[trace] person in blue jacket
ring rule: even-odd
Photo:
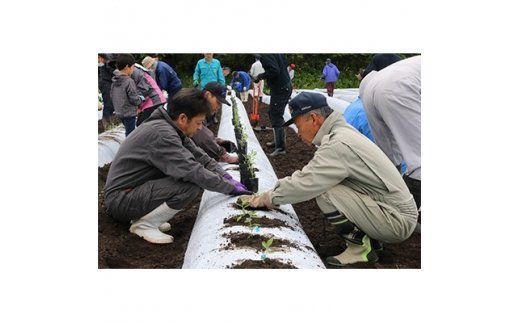
[[[232,79],[230,85],[237,93],[238,94],[240,94],[241,99],[243,102],[247,102],[248,98],[248,91],[250,87],[251,82],[251,78],[250,77],[246,72],[242,71],[234,71],[232,74]]]
[[[353,127],[373,142],[375,141],[370,128],[370,125],[366,116],[365,109],[362,101],[359,96],[356,100],[349,104],[345,110],[343,114],[345,119],[347,123]],[[403,175],[406,170],[406,165],[403,160],[401,164],[397,167]]]
[[[370,128],[365,112],[362,101],[359,96],[356,100],[351,103],[345,110],[343,115],[347,123],[348,123],[373,142],[375,142],[372,134]]]
[[[182,88],[182,84],[176,73],[171,66],[164,62],[159,60],[156,60],[149,56],[146,56],[142,61],[142,65],[147,69],[149,69],[155,73],[156,82],[160,88],[168,93],[168,97],[172,97]]]
[[[206,84],[210,82],[217,82],[225,86],[225,80],[219,60],[213,58],[213,54],[204,54],[204,58],[199,60],[196,65],[195,70],[193,76],[193,82],[195,87],[200,86],[200,88],[205,88]]]

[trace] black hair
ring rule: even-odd
[[[232,74],[233,77],[235,77],[239,74],[238,73],[237,71],[233,71]]]
[[[132,66],[135,64],[135,60],[132,54],[120,54],[117,56],[116,65],[116,66],[118,70],[122,70],[127,66],[131,67]]]
[[[206,99],[203,91],[193,88],[182,88],[173,96],[168,98],[168,113],[170,117],[174,120],[176,120],[180,114],[184,114],[190,119],[198,115],[208,115],[211,113],[211,109],[209,103]]]

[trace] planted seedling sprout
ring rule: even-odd
[[[245,162],[250,173],[251,177],[255,177],[255,169],[254,160],[256,156],[256,151],[252,150],[246,155],[245,160]]]
[[[274,237],[272,237],[266,241],[262,241],[262,247],[264,248],[261,257],[262,262],[263,260],[264,262],[267,257],[267,254],[272,252],[270,248],[274,240]]]

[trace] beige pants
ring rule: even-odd
[[[357,226],[370,237],[384,242],[391,243],[401,242],[405,240],[412,234],[417,222],[417,210],[413,198],[409,202],[399,206],[401,212],[389,205],[381,202],[377,202],[367,195],[355,191],[349,187],[342,185],[338,185],[316,198],[317,203],[323,213],[329,213],[338,211]]]
[[[245,91],[240,93],[242,103],[243,102],[247,102],[248,100],[248,93],[249,92]]]
[[[254,86],[253,94],[259,94],[257,95],[262,96],[264,95],[263,91],[264,85],[264,80],[260,80],[258,83],[254,83],[253,81],[253,88]]]

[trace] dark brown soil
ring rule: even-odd
[[[240,269],[298,269],[291,264],[284,263],[280,260],[267,258],[263,261],[259,260],[249,260],[249,259],[244,261],[239,264],[234,265],[227,268]]]
[[[265,217],[256,217],[252,222],[256,225],[260,227],[268,228],[277,227],[284,227],[291,228],[286,222],[278,219],[272,219]],[[243,217],[240,221],[237,221],[237,217],[230,217],[232,218],[224,219],[224,223],[225,227],[238,226],[246,226],[248,225],[244,223],[244,221]]]
[[[229,239],[229,243],[221,247],[224,250],[228,250],[232,249],[243,248],[252,249],[257,251],[262,252],[264,249],[262,245],[262,241],[268,241],[272,236],[267,236],[255,234],[242,233],[234,232],[223,234],[223,237]],[[303,250],[300,246],[290,241],[283,239],[274,239],[270,249],[274,251],[286,250],[289,246],[296,249]]]
[[[129,224],[121,224],[112,220],[105,212],[102,188],[110,165],[98,170],[98,268],[181,268],[188,241],[198,212],[200,197],[186,209],[170,221],[175,242],[168,245],[158,245],[152,244],[128,232]],[[345,248],[344,241],[334,230],[321,213],[315,201],[311,200],[293,205],[304,230],[318,253],[325,263],[325,257],[340,254]],[[414,234],[405,242],[398,244],[387,244],[379,255],[380,260],[377,264],[363,265],[354,265],[346,268],[421,268],[421,234]],[[269,158],[278,178],[286,177],[306,165],[313,155],[315,148],[302,143],[290,128],[287,132],[287,140],[288,154]],[[275,266],[291,266],[272,259],[264,261],[248,261],[232,268],[295,268]],[[265,152],[269,153],[273,149],[266,147],[265,143],[272,140],[272,131],[261,131],[256,133],[257,137]],[[270,126],[267,115],[267,105],[261,104],[259,111],[261,123]],[[210,125],[209,128],[216,132],[218,125]],[[251,98],[246,105],[247,109],[251,103]],[[261,248],[261,241],[257,244]]]

